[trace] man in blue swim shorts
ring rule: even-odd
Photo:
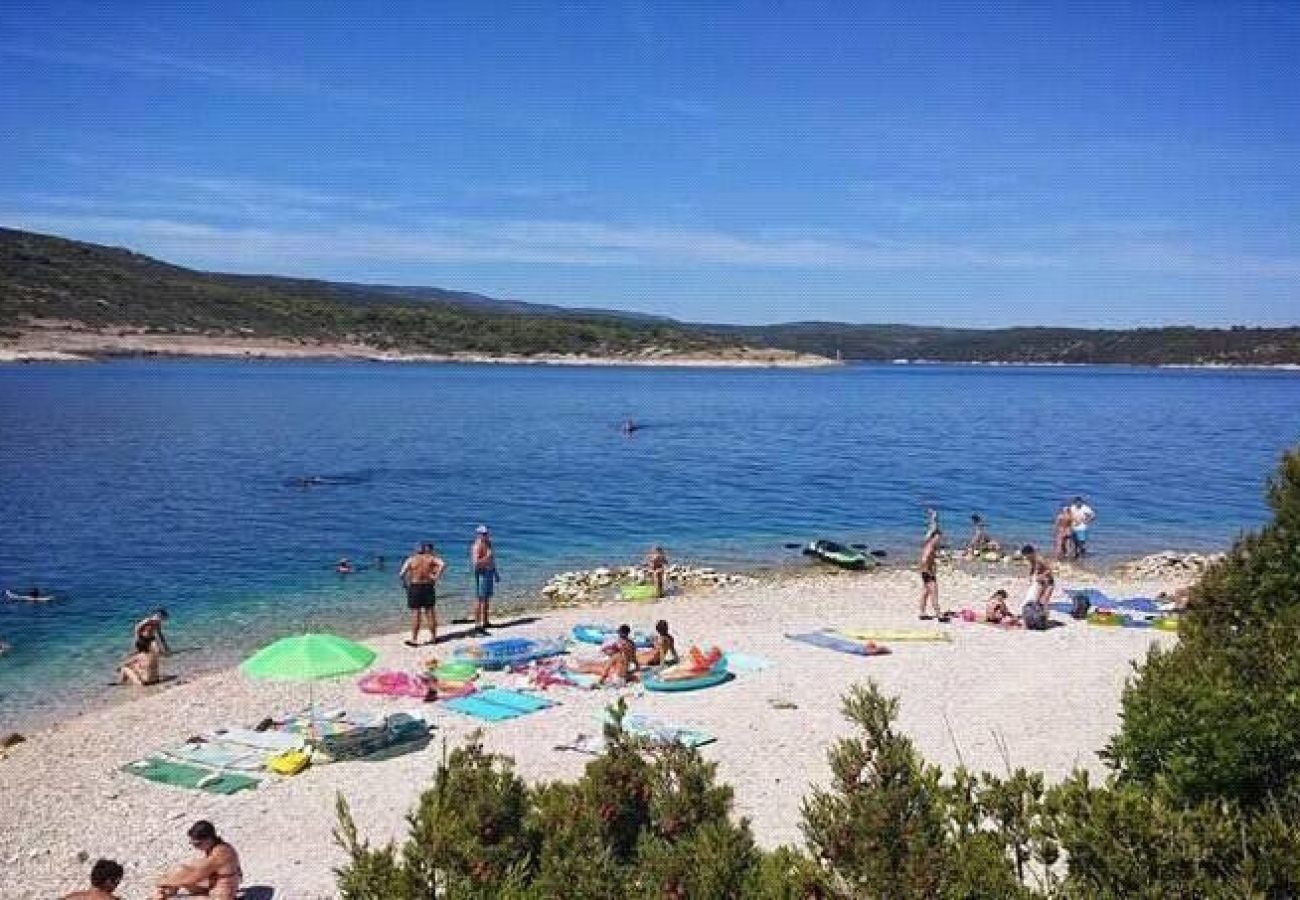
[[[481,634],[486,634],[489,627],[489,605],[496,583],[500,577],[496,567],[494,551],[489,530],[486,525],[479,525],[476,530],[476,536],[471,549],[471,566],[474,574],[476,603],[474,616],[475,630]]]

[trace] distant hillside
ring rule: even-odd
[[[1151,365],[1170,364],[1215,364],[1260,365],[1300,364],[1300,328],[1255,328],[1205,329],[1186,327],[1147,328],[1131,330],[1097,330],[1039,327],[1022,327],[986,330],[892,325],[851,325],[834,323],[810,322],[767,326],[712,326],[712,332],[759,345],[833,357],[839,353],[845,360],[925,360],[954,362],[1087,363]]]
[[[562,316],[531,308],[525,316],[511,304],[476,295],[429,288],[378,287],[266,276],[223,275],[185,269],[125,250],[0,228],[0,327],[12,337],[30,320],[54,320],[103,329],[131,326],[157,334],[250,336],[366,345],[381,350],[438,354],[469,353],[496,355],[572,354],[599,356],[735,353],[741,341],[657,320],[564,310]]]
[[[748,348],[775,349],[783,362],[794,353],[853,360],[927,360],[953,362],[1300,365],[1300,328],[1156,328],[1119,331],[1055,328],[958,329],[934,327],[803,322],[766,326],[701,325],[641,314],[518,302],[431,287],[358,284],[254,275],[229,275],[189,270],[125,250],[0,228],[0,338],[17,336],[31,320],[75,323],[90,329],[136,328],[157,335],[213,335],[238,338],[277,338],[311,344],[339,343],[407,353],[519,356],[574,354],[595,357],[698,356],[762,362]]]

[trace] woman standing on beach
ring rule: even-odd
[[[646,559],[646,565],[649,570],[655,589],[656,597],[662,599],[666,593],[666,572],[668,560],[663,546],[655,545]]]
[[[1046,608],[1054,593],[1055,582],[1051,567],[1032,545],[1025,545],[1022,549],[1022,555],[1029,565],[1031,582],[1025,597],[1025,603],[1037,603]]]
[[[1053,543],[1056,559],[1061,560],[1066,559],[1071,553],[1073,519],[1068,505],[1061,507],[1056,515],[1053,525]]]

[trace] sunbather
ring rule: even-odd
[[[669,627],[666,620],[659,620],[655,626],[655,634],[652,647],[637,651],[637,661],[642,666],[672,665],[679,662],[679,656],[676,650],[674,638],[669,632]]]
[[[149,638],[157,641],[160,652],[164,655],[170,655],[170,649],[162,628],[169,617],[166,608],[160,608],[135,624],[134,633],[137,642],[142,638]]]
[[[158,650],[158,642],[154,639],[141,637],[136,640],[135,653],[123,660],[118,669],[119,684],[129,684],[137,686],[155,685],[160,679],[160,654]]]
[[[202,856],[171,871],[160,879],[153,899],[160,900],[176,897],[182,889],[190,895],[208,897],[212,900],[235,900],[243,876],[238,855],[234,848],[220,838],[211,822],[202,819],[194,823],[187,832],[190,843]]]
[[[91,870],[90,877],[91,888],[87,890],[74,892],[65,896],[62,900],[118,900],[113,892],[117,889],[123,877],[124,873],[123,867],[114,860],[98,859]]]

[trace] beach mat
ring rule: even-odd
[[[171,761],[215,769],[257,772],[263,770],[269,752],[235,744],[228,744],[220,742],[205,742],[201,743],[189,743],[163,749],[159,754]]]
[[[497,688],[493,688],[472,695],[447,701],[443,706],[456,711],[492,723],[505,721],[533,713],[557,705],[554,701]]]
[[[209,736],[210,740],[228,745],[237,745],[270,753],[277,753],[302,747],[304,742],[301,736],[274,729],[262,731],[236,727],[217,730]]]
[[[1164,612],[1156,600],[1146,597],[1111,598],[1098,588],[1068,589],[1065,593],[1070,597],[1080,596],[1086,598],[1093,609],[1109,609],[1154,614]],[[1054,610],[1070,613],[1073,605],[1070,601],[1055,601],[1048,605]]]
[[[889,648],[879,645],[869,647],[866,642],[862,642],[828,632],[811,632],[798,634],[785,634],[785,638],[814,646],[843,653],[862,656],[872,656],[890,654]]]
[[[683,726],[640,714],[627,714],[622,723],[624,731],[631,735],[659,744],[680,744],[687,747],[697,748],[716,742],[717,737],[708,732]]]
[[[890,628],[850,628],[831,629],[833,633],[861,641],[890,642],[948,642],[952,640],[951,635],[947,632],[930,629]]]
[[[155,783],[204,791],[215,794],[228,795],[256,787],[260,784],[259,779],[237,773],[219,772],[187,764],[154,758],[147,758],[127,764],[122,771]]]
[[[739,674],[750,674],[768,670],[776,665],[773,661],[763,657],[737,652],[729,652],[724,655],[726,667],[729,671]]]

